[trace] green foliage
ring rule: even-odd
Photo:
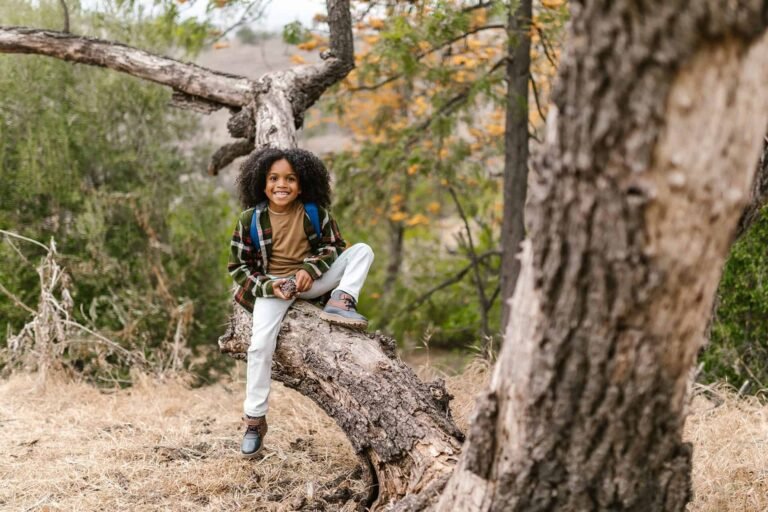
[[[734,244],[724,270],[718,293],[718,302],[712,327],[710,344],[700,356],[704,365],[703,377],[708,380],[726,380],[739,388],[747,379],[752,383],[751,390],[767,389],[768,383],[768,212],[764,208],[759,218],[744,236]]]
[[[311,37],[311,33],[307,28],[303,26],[299,20],[287,24],[283,27],[282,34],[283,41],[288,44],[296,45],[308,41]]]
[[[202,156],[185,149],[198,128],[194,116],[168,107],[171,91],[122,74],[41,57],[12,56],[0,59],[0,181],[0,227],[40,241],[56,238],[62,264],[72,276],[76,320],[109,336],[131,350],[142,351],[149,361],[164,366],[173,337],[180,328],[188,345],[204,354],[215,348],[215,340],[226,318],[229,281],[224,270],[233,213],[230,199],[200,174],[205,167]],[[0,245],[0,282],[26,304],[35,307],[39,291],[35,267],[43,252],[30,245],[13,247],[6,241]],[[73,22],[81,28],[93,25],[103,35],[145,48],[159,45],[157,18],[133,21],[74,11]],[[59,12],[57,1],[34,8],[21,1],[1,8],[4,19],[31,26],[51,25]],[[28,320],[28,314],[0,293],[1,332],[16,332]],[[65,355],[73,368],[91,368],[96,377],[108,366],[98,366],[81,353]],[[181,35],[186,29],[182,23],[173,41],[190,43],[186,50],[193,51],[197,46]],[[118,377],[125,378],[129,368],[118,368]]]

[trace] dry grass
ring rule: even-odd
[[[245,461],[238,457],[240,433],[239,414],[244,386],[241,379],[192,390],[180,380],[160,382],[144,379],[130,390],[101,391],[82,383],[50,381],[39,389],[33,376],[18,375],[0,385],[0,509],[5,510],[281,510],[315,509],[352,510],[352,502],[344,504],[344,498],[363,491],[357,460],[340,430],[311,401],[279,385],[273,386],[268,441],[263,460]],[[695,500],[688,508],[693,511],[768,511],[768,409],[755,401],[738,399],[728,392],[718,391],[722,399],[715,402],[699,396],[694,401],[685,434],[694,444],[694,470]],[[449,391],[456,396],[453,407],[457,421],[463,428],[472,409],[473,397],[484,385],[488,374],[483,364],[472,364],[461,375],[446,379]],[[318,498],[338,490],[341,501],[329,505]],[[436,369],[423,367],[418,370],[423,378],[438,377]]]
[[[768,511],[768,406],[761,404],[754,398],[737,398],[733,391],[722,388],[708,393],[709,399],[702,394],[694,397],[685,430],[685,438],[694,445],[693,466],[694,499],[688,510],[699,512],[725,512]]]

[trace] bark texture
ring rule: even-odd
[[[684,510],[690,495],[690,446],[681,441],[687,378],[701,344],[720,272],[750,187],[768,117],[768,96],[762,85],[768,69],[768,53],[763,2],[659,1],[655,2],[605,1],[573,2],[569,53],[563,60],[537,182],[532,187],[531,240],[513,299],[507,336],[488,391],[479,404],[460,463],[434,507],[439,510]]]
[[[512,297],[520,269],[520,263],[517,257],[520,245],[525,237],[524,210],[527,195],[528,167],[528,95],[530,75],[530,36],[532,13],[532,0],[521,0],[517,5],[517,9],[509,14],[508,23],[507,98],[505,138],[504,189],[504,212],[501,235],[503,251],[501,269],[501,297]],[[509,304],[503,300],[502,311],[502,333],[509,318]]]

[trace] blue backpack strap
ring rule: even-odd
[[[250,234],[252,245],[257,251],[260,250],[260,245],[258,231],[258,208],[255,208],[253,212],[250,227]]]
[[[318,239],[320,239],[322,234],[318,208],[316,203],[312,202],[304,203],[304,208],[308,215],[317,235]]]

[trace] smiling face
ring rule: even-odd
[[[269,201],[269,207],[275,212],[280,213],[286,211],[293,202],[297,199],[301,192],[298,176],[293,169],[287,160],[283,159],[274,162],[270,168],[266,178],[266,182],[265,193]]]

